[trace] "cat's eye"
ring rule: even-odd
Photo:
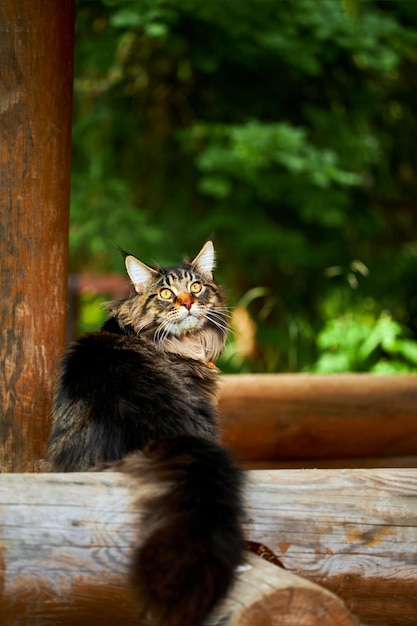
[[[172,298],[174,294],[173,293],[169,288],[162,288],[159,292],[160,297],[165,300],[168,300]]]
[[[197,294],[201,292],[202,288],[202,284],[199,282],[193,282],[190,288],[190,292],[193,294]]]

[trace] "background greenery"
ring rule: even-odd
[[[147,262],[172,263],[195,253],[213,232],[218,255],[218,278],[226,285],[233,310],[233,336],[220,365],[228,371],[417,371],[417,161],[417,2],[353,0],[77,0],[70,271],[124,272],[117,244]],[[98,309],[90,301],[82,316],[83,325],[96,320]]]

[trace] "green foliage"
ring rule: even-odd
[[[417,342],[410,339],[406,329],[400,324],[394,321],[389,314],[384,313],[377,319],[370,315],[347,315],[341,318],[328,321],[325,327],[318,336],[317,341],[321,354],[312,371],[320,373],[330,373],[351,371],[355,372],[368,371],[379,373],[417,372]]]
[[[125,180],[118,178],[111,178],[104,180],[80,176],[74,173],[72,183],[72,207],[71,244],[73,249],[77,251],[77,268],[88,264],[89,268],[101,272],[107,267],[120,262],[120,255],[116,253],[116,246],[119,241],[123,243],[123,247],[128,251],[134,251],[142,242],[151,248],[157,249],[161,241],[160,233],[157,228],[149,223],[145,212],[137,210],[135,206],[129,201],[129,186]],[[104,241],[110,242],[110,249],[104,248]],[[119,269],[119,265],[113,266]]]
[[[207,148],[197,156],[196,165],[204,175],[199,183],[202,193],[221,199],[235,196],[237,187],[242,184],[247,185],[254,196],[266,201],[273,199],[275,188],[265,185],[265,177],[280,177],[279,185],[282,185],[284,176],[299,177],[313,188],[329,188],[332,184],[349,185],[358,185],[361,181],[358,175],[339,168],[337,154],[331,150],[318,148],[308,141],[306,129],[285,123],[265,124],[258,121],[251,121],[243,125],[211,125],[192,127],[185,137],[196,135],[195,149],[198,155],[198,144],[205,135]]]
[[[145,261],[174,262],[185,253],[192,255],[214,230],[219,259],[219,277],[226,285],[233,305],[245,310],[251,350],[244,350],[238,329],[224,360],[224,367],[233,370],[379,371],[384,367],[415,367],[412,356],[417,332],[417,242],[415,232],[417,185],[414,139],[417,129],[417,3],[403,1],[329,0],[245,0],[225,2],[186,0],[78,0],[75,70],[73,183],[70,238],[72,272],[86,268],[123,270],[115,245],[131,250]],[[261,285],[262,294],[242,305],[241,299]],[[398,332],[390,350],[385,339],[395,327]],[[325,339],[338,331],[341,338],[327,345]]]
[[[101,295],[93,294],[87,292],[81,293],[79,305],[83,315],[77,320],[77,333],[82,334],[88,332],[93,332],[102,326],[106,319],[106,314],[102,305],[106,302],[107,298]]]

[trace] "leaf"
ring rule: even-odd
[[[112,27],[119,28],[136,28],[143,25],[143,18],[139,9],[137,11],[133,8],[126,8],[118,11],[113,14],[110,19],[110,23]]]
[[[417,365],[417,342],[410,340],[402,340],[397,342],[398,346],[397,348],[399,353],[409,361],[415,365]]]

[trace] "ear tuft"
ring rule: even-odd
[[[215,253],[213,243],[210,239],[206,243],[198,254],[192,262],[191,264],[194,269],[199,273],[206,276],[212,278],[212,273],[215,266]]]
[[[158,272],[140,261],[131,255],[127,255],[125,259],[126,270],[137,292],[142,293],[147,285],[155,280],[158,274]]]

